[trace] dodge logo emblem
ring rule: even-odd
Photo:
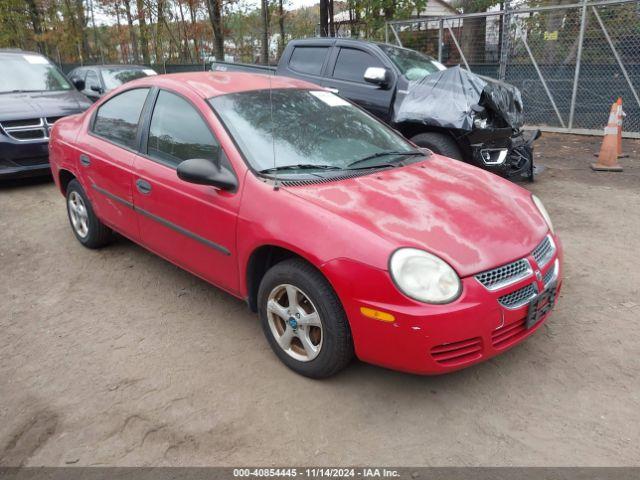
[[[536,270],[535,273],[536,279],[539,281],[543,280],[542,279],[542,275],[540,271],[538,270]]]

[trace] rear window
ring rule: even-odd
[[[293,52],[290,59],[289,66],[293,70],[302,73],[314,75],[320,75],[325,60],[330,47],[296,47]]]
[[[136,79],[155,74],[155,72],[149,69],[103,69],[102,72],[104,83],[107,90],[110,90],[116,88],[125,83]]]
[[[138,124],[142,109],[144,105],[149,89],[145,88],[140,88],[126,91],[114,97],[106,102],[98,109],[93,126],[93,132],[102,137],[113,142],[129,148],[134,148]]]

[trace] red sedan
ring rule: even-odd
[[[542,326],[554,304],[561,286],[562,249],[542,202],[525,190],[488,172],[419,149],[358,107],[317,86],[297,80],[240,73],[191,73],[144,78],[127,84],[100,100],[84,113],[57,122],[51,134],[50,157],[53,176],[65,199],[72,230],[82,245],[93,249],[107,244],[113,230],[246,302],[258,314],[266,337],[280,360],[298,373],[315,378],[330,376],[345,367],[354,355],[366,362],[409,372],[432,374],[448,372],[486,360],[521,342]]]

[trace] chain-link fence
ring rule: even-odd
[[[387,22],[388,41],[421,51],[437,58],[446,65],[460,64],[473,72],[506,81],[520,88],[522,92],[527,124],[545,129],[577,133],[600,133],[608,118],[610,106],[618,97],[622,97],[625,116],[623,127],[626,136],[640,138],[640,3],[636,0],[586,0],[575,4],[479,13],[437,18]]]

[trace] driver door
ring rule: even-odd
[[[174,92],[159,90],[152,110],[145,122],[141,153],[136,156],[134,162],[133,189],[134,205],[139,217],[141,241],[147,248],[177,264],[183,268],[231,292],[238,292],[238,278],[236,252],[236,229],[239,195],[235,192],[222,191],[210,186],[187,183],[177,177],[176,168],[182,161],[193,158],[203,158],[213,161],[226,161],[224,154],[216,155],[219,143],[196,106],[184,97]]]

